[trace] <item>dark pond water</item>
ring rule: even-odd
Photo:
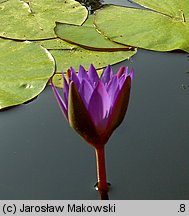
[[[106,156],[108,180],[112,185],[109,195],[109,199],[189,199],[189,74],[189,61],[188,54],[182,53],[164,53],[141,50],[130,61],[126,61],[114,66],[115,72],[120,65],[128,65],[134,67],[135,73],[128,112],[122,125],[115,131],[106,147]],[[20,106],[0,113],[0,199],[99,199],[99,194],[92,188],[96,181],[95,151],[81,139],[68,125],[58,107],[51,88],[47,87],[45,91],[35,100],[29,104]],[[121,4],[126,1],[115,1]]]

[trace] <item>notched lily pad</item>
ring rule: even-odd
[[[165,0],[161,1],[157,0],[135,0],[135,2],[149,9],[140,9],[132,8],[110,5],[106,5],[100,9],[95,13],[95,24],[98,30],[105,36],[116,42],[121,43],[132,46],[137,47],[153,50],[162,51],[167,51],[179,49],[187,51],[189,42],[189,7],[188,0]]]
[[[134,49],[131,47],[115,43],[109,40],[102,35],[97,32],[94,25],[93,24],[93,16],[89,16],[86,22],[82,25],[77,25],[62,23],[56,23],[55,32],[58,37],[70,43],[75,44],[83,48],[96,51],[128,51]]]
[[[54,72],[54,60],[50,53],[45,49],[38,45],[34,43],[28,42],[18,42],[0,39],[0,93],[0,109],[7,107],[21,104],[34,98],[45,88],[47,82]]]
[[[17,0],[9,0],[1,3],[0,8],[0,18],[1,22],[0,29],[0,36],[13,39],[26,40],[36,40],[41,39],[52,38],[56,37],[53,30],[55,25],[55,21],[67,23],[80,24],[84,22],[87,17],[88,13],[86,8],[77,2],[73,0],[29,0],[25,1]]]
[[[66,42],[63,40],[56,38],[55,39],[45,40],[35,42],[37,43],[49,50],[55,50],[59,49],[57,50],[68,49],[73,49],[77,47],[77,46]]]

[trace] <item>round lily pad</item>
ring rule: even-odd
[[[45,87],[47,82],[54,72],[54,60],[49,52],[45,49],[35,43],[29,42],[18,42],[0,39],[0,93],[0,109],[11,106],[21,104],[32,99],[38,95]]]

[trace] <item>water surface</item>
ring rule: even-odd
[[[114,132],[106,147],[107,170],[108,180],[112,185],[109,195],[110,199],[189,199],[189,193],[189,123],[189,73],[189,67],[188,54],[175,52],[167,53],[139,50],[130,62],[125,61],[113,67],[115,72],[121,65],[128,65],[135,69],[135,73],[130,100],[129,108],[125,119],[121,126]],[[99,194],[92,188],[96,181],[95,151],[70,128],[60,111],[50,87],[47,87],[43,93],[35,100],[28,104],[19,106],[4,112],[0,112],[0,195],[0,199],[99,199]],[[123,4],[123,0],[115,2]]]

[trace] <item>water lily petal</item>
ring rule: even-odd
[[[131,78],[131,80],[133,80],[134,74],[134,69],[132,68],[129,74],[129,75]]]
[[[109,113],[110,107],[110,101],[109,96],[101,80],[99,80],[96,87],[93,92],[91,98],[89,102],[88,110],[94,123],[96,126],[98,131],[104,130],[107,124],[107,118]]]
[[[95,67],[91,64],[88,70],[88,75],[90,80],[94,87],[95,85],[96,87],[96,83],[100,80],[95,68],[93,68]]]
[[[109,119],[108,125],[110,125],[109,127],[110,131],[112,131],[120,125],[124,118],[125,114],[126,113],[129,101],[130,92],[131,84],[131,77],[129,76],[128,75],[122,87],[119,92],[115,101],[113,105],[113,109],[112,109],[110,118]]]
[[[118,77],[119,79],[125,72],[127,75],[128,71],[128,67],[124,68],[126,67],[123,66],[122,65],[116,74]]]
[[[121,89],[127,77],[127,75],[126,74],[122,74],[122,75],[119,79],[119,85],[120,89]]]
[[[102,75],[101,79],[104,84],[109,82],[113,75],[113,73],[110,65],[108,65],[105,69]]]
[[[80,83],[80,82],[77,75],[75,71],[72,67],[70,67],[71,73],[71,79],[75,84],[78,89],[79,89]]]
[[[86,71],[82,65],[80,65],[78,73],[78,78],[81,84],[82,79],[86,78],[86,76],[88,76]]]
[[[83,79],[80,86],[79,90],[80,96],[81,96],[86,107],[87,108],[88,108],[89,102],[92,94],[94,90],[93,89],[90,83],[87,79]]]
[[[113,105],[116,97],[117,97],[118,92],[119,92],[118,77],[115,75],[114,75],[108,84],[107,89],[107,90],[110,100],[111,105]]]
[[[51,79],[51,85],[56,98],[61,110],[62,110],[63,113],[67,120],[68,120],[68,108],[65,103],[61,96],[60,95],[58,91],[54,85]]]
[[[66,105],[67,108],[68,106],[68,98],[69,86],[66,79],[64,75],[64,73],[62,73],[63,80],[64,84],[63,92],[64,96],[64,100]]]
[[[132,68],[130,72],[128,75],[128,70],[126,70],[126,73],[122,74],[122,75],[119,79],[119,85],[120,89],[121,89],[128,76],[130,76],[132,82],[134,75],[134,71]]]
[[[89,114],[84,104],[80,95],[74,82],[72,81],[71,80],[69,92],[68,109],[68,117],[70,126],[74,128],[88,143],[95,146],[95,145],[100,143],[100,138],[97,133],[94,125],[90,115]]]

